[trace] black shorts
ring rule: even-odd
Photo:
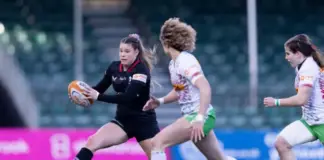
[[[156,118],[148,118],[150,119],[145,118],[145,120],[142,119],[138,117],[118,117],[118,116],[114,118],[116,119],[111,120],[111,122],[117,125],[123,129],[127,135],[129,139],[135,137],[138,143],[139,142],[140,142],[147,139],[153,138],[160,130]]]

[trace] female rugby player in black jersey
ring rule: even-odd
[[[132,34],[121,40],[119,53],[120,61],[112,62],[106,71],[104,77],[97,85],[92,88],[87,88],[87,90],[83,93],[90,99],[117,104],[117,109],[115,119],[114,119],[100,128],[96,133],[90,136],[84,148],[82,148],[75,158],[77,160],[89,160],[93,157],[93,153],[100,149],[109,147],[123,143],[129,139],[135,137],[138,142],[147,155],[147,157],[150,157],[151,147],[150,139],[156,135],[159,131],[158,123],[156,119],[155,111],[145,112],[141,110],[145,104],[149,99],[151,79],[150,71],[152,70],[154,57],[154,50],[149,50],[144,48],[139,36],[136,34]],[[108,89],[111,84],[116,92],[114,95],[107,95],[103,93]]]

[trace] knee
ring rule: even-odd
[[[100,148],[100,141],[98,142],[99,141],[95,139],[97,139],[95,135],[90,135],[92,136],[88,137],[88,139],[86,143],[86,146],[85,147],[87,148],[94,153],[94,152]]]
[[[164,150],[166,146],[163,141],[160,137],[156,137],[156,136],[152,138],[151,141],[152,150]]]
[[[278,152],[284,152],[288,151],[292,148],[290,144],[282,137],[279,136],[275,142],[275,147]]]

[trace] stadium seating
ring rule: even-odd
[[[297,0],[304,3],[295,3],[291,0],[283,1],[278,0],[270,1],[264,0],[258,1],[258,36],[259,48],[258,52],[259,76],[259,107],[248,107],[248,91],[249,79],[247,41],[246,5],[244,1],[238,0],[217,1],[211,0],[158,0],[152,1],[132,0],[130,7],[136,10],[137,16],[143,18],[149,27],[153,37],[157,39],[160,28],[164,21],[170,17],[179,17],[189,23],[198,31],[197,44],[195,54],[203,66],[204,71],[213,88],[213,103],[217,111],[217,126],[225,128],[261,128],[280,127],[299,117],[300,113],[298,108],[284,109],[279,108],[271,109],[263,108],[262,101],[263,97],[268,96],[282,97],[294,94],[293,84],[294,72],[284,60],[283,44],[286,39],[298,33],[308,33],[317,45],[321,48],[324,41],[324,26],[320,21],[323,9],[320,5],[308,6],[305,0]],[[4,0],[0,2],[1,12],[0,18],[7,31],[0,36],[1,43],[5,44],[7,53],[15,56],[29,79],[35,94],[40,103],[41,117],[41,125],[62,127],[71,126],[79,127],[100,126],[112,116],[113,110],[105,104],[97,105],[90,110],[74,106],[68,101],[66,86],[74,79],[73,70],[73,6],[72,1],[64,0],[51,1],[21,0],[14,1]],[[85,42],[84,51],[86,80],[92,84],[100,79],[110,60],[105,58],[105,52],[112,52],[115,46],[108,40],[99,42],[97,34],[102,34],[103,31],[115,42],[126,33],[134,31],[129,21],[123,13],[108,16],[110,23],[105,24],[116,27],[105,30],[94,31],[92,26],[86,23],[84,28]],[[103,24],[107,19],[102,20],[90,21],[85,16],[84,21]],[[308,12],[307,16],[303,11]],[[317,0],[315,4],[321,2]],[[298,14],[294,11],[298,9]]]
[[[6,14],[1,14],[4,18],[1,19],[6,28],[6,32],[1,35],[0,39],[3,44],[5,44],[7,53],[15,56],[29,79],[34,93],[40,104],[39,107],[41,115],[40,124],[43,126],[71,127],[100,126],[111,117],[109,109],[106,104],[97,106],[93,109],[83,109],[79,107],[73,107],[73,105],[69,100],[67,94],[67,84],[74,79],[73,70],[74,66],[73,41],[73,16],[72,1],[38,1],[28,0],[26,1],[11,1],[1,2],[1,7]],[[96,49],[93,45],[95,41],[85,32],[84,52],[86,58],[85,63],[91,64],[85,70],[88,76],[98,81],[107,66],[107,63],[93,69],[94,64],[98,64],[100,57],[95,55]],[[89,58],[86,54],[94,54]],[[87,32],[89,26],[84,26]]]
[[[170,17],[179,17],[183,20],[191,24],[198,32],[197,39],[197,47],[194,53],[200,61],[209,80],[213,87],[213,101],[218,111],[217,125],[221,127],[262,127],[266,128],[271,127],[280,127],[300,117],[300,108],[282,109],[264,109],[262,103],[263,97],[267,96],[282,97],[291,95],[295,93],[293,86],[294,76],[294,71],[284,59],[284,54],[283,45],[286,40],[295,34],[302,33],[308,33],[316,44],[323,44],[323,38],[324,26],[318,20],[322,15],[317,11],[323,11],[322,5],[307,6],[306,1],[300,0],[302,3],[294,3],[294,1],[258,1],[258,37],[259,47],[258,51],[259,87],[259,108],[248,107],[248,95],[249,75],[248,67],[246,9],[245,1],[234,0],[224,1],[220,1],[204,0],[200,1],[192,0],[176,0],[170,1],[160,0],[151,2],[140,0],[134,0],[132,5],[137,7],[137,11],[146,19],[147,23],[151,27],[152,36],[158,37],[160,28],[164,21]],[[294,11],[298,9],[299,15]],[[322,3],[318,1],[315,3]],[[302,16],[306,18],[299,18]]]

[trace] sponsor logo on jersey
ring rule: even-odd
[[[303,81],[312,81],[313,80],[313,76],[300,76],[300,80]]]
[[[147,75],[143,74],[134,74],[132,78],[132,80],[135,80],[140,81],[144,83],[146,83],[147,79]]]
[[[185,86],[182,84],[173,84],[173,88],[177,91],[179,91],[184,90]]]
[[[121,77],[115,76],[117,77],[113,76],[112,75],[112,79],[115,83],[116,80],[120,81],[124,81],[127,80],[127,77]]]

